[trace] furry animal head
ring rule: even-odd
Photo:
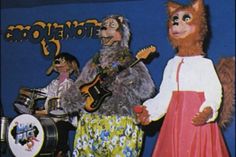
[[[102,22],[101,27],[98,33],[98,35],[101,40],[102,45],[105,46],[110,46],[120,44],[121,47],[128,47],[130,36],[130,30],[129,28],[127,19],[122,16],[116,15],[112,15],[103,19]]]
[[[70,74],[72,74],[74,71],[75,76],[77,76],[79,72],[79,64],[76,58],[72,55],[68,53],[64,52],[60,53],[56,56],[55,57],[52,64],[48,69],[47,71],[47,75],[49,75],[54,71],[59,72],[57,73],[68,72]]]
[[[203,49],[203,43],[205,36],[207,32],[207,24],[205,16],[205,12],[203,0],[195,0],[191,5],[185,6],[187,5],[182,5],[175,2],[168,2],[167,6],[168,10],[168,35],[173,47],[177,49],[177,54],[180,56],[185,56],[202,55],[204,54]]]

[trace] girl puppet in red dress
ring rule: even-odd
[[[202,0],[197,0],[187,7],[174,2],[168,2],[168,34],[172,45],[177,51],[176,56],[169,60],[165,68],[162,81],[159,92],[154,98],[146,100],[142,106],[138,105],[133,109],[137,112],[137,117],[141,124],[146,125],[161,118],[165,115],[165,118],[156,144],[153,153],[153,157],[228,157],[229,155],[222,136],[220,129],[215,121],[218,115],[218,111],[220,107],[222,96],[222,88],[213,64],[211,60],[204,57],[205,54],[203,50],[203,41],[207,31],[207,25],[205,17],[204,5]]]

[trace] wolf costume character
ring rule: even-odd
[[[184,6],[174,2],[168,2],[168,11],[169,17],[168,22],[169,38],[174,48],[177,48],[177,55],[168,61],[167,65],[164,70],[163,79],[160,87],[160,91],[154,98],[146,100],[143,104],[145,106],[139,106],[143,111],[136,114],[141,123],[145,125],[161,118],[165,115],[164,121],[159,135],[158,140],[153,152],[153,157],[228,157],[229,155],[220,130],[217,124],[216,119],[218,115],[218,111],[220,107],[222,95],[222,87],[213,64],[211,60],[204,57],[203,45],[203,41],[207,31],[207,27],[204,9],[204,5],[202,0],[195,0],[192,5]]]
[[[66,102],[63,106],[68,113],[76,112],[85,106],[86,97],[82,95],[79,88],[83,85],[90,82],[99,74],[106,75],[109,81],[105,85],[112,93],[112,95],[106,98],[97,110],[91,113],[83,111],[78,124],[74,142],[74,150],[73,155],[81,157],[94,156],[98,157],[111,156],[139,156],[142,145],[143,132],[137,124],[132,108],[136,103],[141,103],[152,96],[155,92],[155,86],[148,71],[148,70],[142,62],[137,63],[133,68],[127,66],[135,60],[130,53],[129,46],[130,32],[127,20],[124,17],[116,15],[112,15],[103,19],[99,33],[102,45],[100,52],[87,62],[76,81],[76,86],[72,86],[63,98]],[[124,69],[121,72],[120,69]]]

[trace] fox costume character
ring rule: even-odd
[[[65,94],[63,97],[64,101],[63,108],[69,113],[77,112],[81,109],[81,116],[78,124],[74,142],[74,147],[73,156],[85,157],[90,156],[102,157],[109,156],[118,156],[123,157],[129,155],[134,157],[139,156],[142,146],[143,132],[136,122],[136,118],[132,108],[135,104],[144,102],[147,99],[154,95],[155,89],[154,83],[145,65],[141,61],[132,67],[127,67],[134,59],[131,54],[128,45],[130,37],[130,32],[127,20],[124,17],[116,15],[111,15],[102,20],[101,27],[98,33],[98,35],[101,40],[102,47],[99,52],[86,63],[76,81],[76,86],[72,86]],[[106,75],[109,80],[105,85],[108,90],[112,92],[112,95],[104,99],[104,100],[99,108],[93,112],[87,112],[83,108],[86,102],[86,98],[80,90],[80,87],[91,82],[99,74]],[[119,73],[119,69],[124,69]]]
[[[213,64],[211,60],[204,57],[203,44],[204,38],[207,32],[207,25],[205,17],[204,5],[202,0],[197,0],[187,7],[174,2],[168,2],[168,32],[171,43],[177,51],[176,56],[169,60],[165,68],[162,81],[159,92],[155,97],[147,100],[141,105],[136,105],[135,110],[138,118],[142,125],[147,125],[152,121],[156,121],[165,116],[159,136],[153,152],[153,157],[228,157],[229,155],[220,130],[217,124],[216,120],[220,106],[222,97],[222,87]]]

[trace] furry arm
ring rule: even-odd
[[[147,99],[151,97],[155,94],[155,86],[149,74],[147,69],[143,63],[138,63],[138,64],[131,68],[129,68],[123,71],[119,74],[111,85],[108,89],[112,92],[112,96],[105,100],[98,112],[101,114],[111,115],[111,114],[115,113],[119,115],[134,115],[131,111],[133,106],[137,104],[140,104]]]
[[[71,86],[68,90],[61,95],[61,99],[63,100],[62,106],[65,111],[69,113],[78,112],[82,109],[85,101],[85,97],[81,94],[79,87],[85,83],[86,82],[90,82],[95,77],[96,69],[94,68],[87,68],[89,67],[93,67],[92,64],[92,60],[88,61],[84,68],[82,70],[76,81]]]

